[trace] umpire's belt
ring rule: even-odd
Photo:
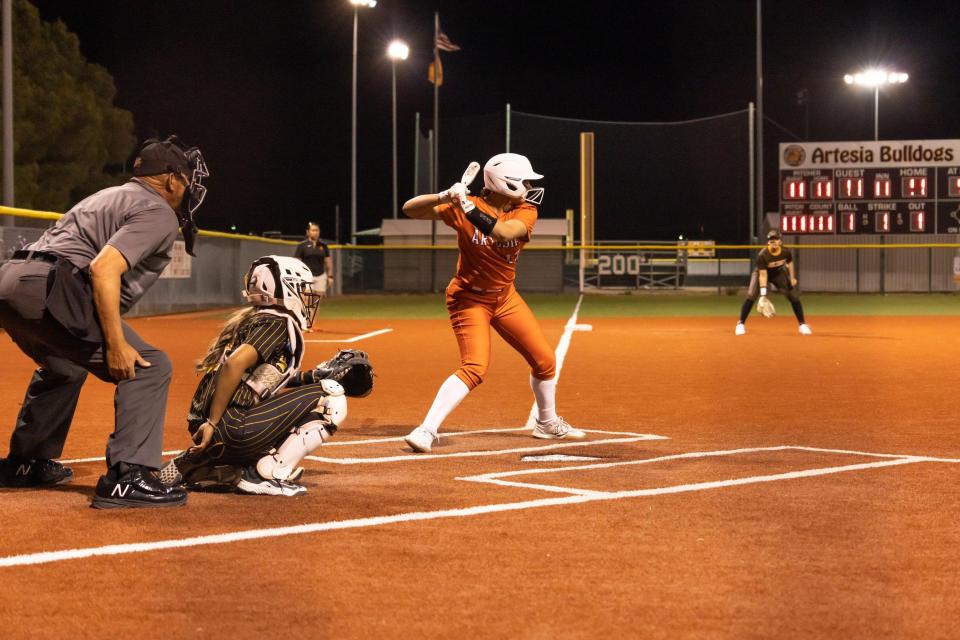
[[[13,253],[12,259],[25,260],[38,260],[55,264],[59,258],[57,255],[51,253],[40,251],[18,250]]]

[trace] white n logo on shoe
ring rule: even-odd
[[[123,499],[129,490],[131,485],[127,484],[117,484],[111,491],[111,497],[118,495]]]
[[[28,464],[21,464],[18,468],[15,475],[22,476],[26,476],[31,472],[32,465]]]

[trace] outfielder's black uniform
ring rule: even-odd
[[[234,393],[209,445],[202,455],[214,465],[249,465],[265,455],[284,441],[293,427],[321,418],[315,412],[319,403],[327,394],[319,384],[298,385],[300,376],[295,376],[288,385],[297,387],[257,403],[253,389],[242,382]],[[266,362],[285,373],[290,365],[291,356],[301,345],[292,344],[288,320],[281,316],[265,313],[254,313],[241,321],[234,343],[228,346],[223,358],[229,357],[232,350],[243,344],[251,345],[258,352],[258,361],[250,371]],[[188,428],[192,436],[207,419],[209,406],[214,393],[220,369],[204,374],[197,387],[188,416]],[[326,429],[332,433],[337,428],[330,424]],[[298,331],[294,340],[303,341]]]
[[[767,272],[767,284],[775,286],[790,302],[798,322],[804,324],[804,312],[800,301],[798,289],[791,284],[789,272],[786,265],[793,262],[792,254],[789,249],[781,246],[780,250],[775,256],[766,247],[759,252],[757,260],[757,266],[752,273],[747,295],[741,309],[739,322],[744,324],[759,296],[759,270],[764,268]]]

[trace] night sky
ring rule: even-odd
[[[320,221],[324,237],[333,238],[335,205],[340,204],[343,240],[349,225],[352,6],[345,0],[202,0],[150,2],[135,0],[34,0],[45,20],[62,19],[79,38],[86,57],[110,70],[118,87],[117,105],[133,112],[138,138],[173,132],[202,148],[212,172],[208,199],[199,213],[201,227],[225,231],[233,223],[244,233],[275,229],[298,234],[308,219]],[[385,49],[391,38],[400,37],[411,45],[411,57],[397,66],[401,201],[412,195],[413,124],[415,111],[428,118],[432,112],[432,86],[426,81],[426,67],[432,56],[433,12],[439,9],[442,29],[463,50],[443,55],[445,82],[441,90],[441,117],[500,113],[508,101],[514,110],[572,118],[623,121],[675,121],[740,110],[755,99],[755,4],[752,0],[570,3],[486,0],[467,2],[381,0],[375,9],[361,9],[359,26],[358,227],[374,227],[391,214],[391,75]],[[871,64],[884,64],[910,73],[909,83],[880,93],[880,139],[960,138],[960,82],[958,77],[960,2],[772,1],[764,3],[764,113],[776,123],[765,126],[766,141],[813,140],[868,140],[873,138],[873,92],[846,86],[841,76]],[[441,184],[456,180],[461,168],[441,165]],[[766,209],[776,209],[776,183],[767,188]],[[774,174],[777,160],[768,152],[764,171]],[[809,98],[806,108],[798,104],[797,93],[806,88]],[[549,207],[549,175],[544,215],[560,215]],[[676,231],[651,228],[650,235]]]

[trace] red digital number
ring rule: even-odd
[[[793,200],[802,199],[806,199],[806,182],[799,178],[789,177],[785,179],[784,186],[784,199]]]
[[[889,198],[891,194],[891,183],[889,179],[879,178],[874,181],[874,197],[881,198]]]
[[[843,214],[843,223],[841,227],[841,232],[846,233],[852,233],[856,231],[856,213],[847,212]]]
[[[903,197],[925,197],[927,194],[927,177],[904,177],[902,180],[902,189]]]
[[[911,211],[910,228],[910,232],[923,232],[925,229],[925,212],[921,209],[920,211]]]
[[[885,212],[877,212],[875,220],[875,231],[880,232],[889,232],[890,228],[890,212],[883,211]]]
[[[812,185],[814,199],[828,200],[833,198],[833,182],[828,178],[818,178],[813,180]]]
[[[858,199],[863,198],[864,188],[864,181],[862,177],[856,178],[844,178],[839,180],[839,197],[845,199]]]
[[[960,197],[960,176],[951,176],[948,181],[948,193],[949,197]]]

